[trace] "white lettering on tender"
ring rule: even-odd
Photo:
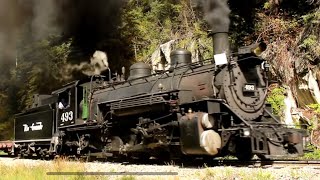
[[[37,123],[32,123],[31,127],[30,125],[29,127],[27,124],[23,124],[24,130],[24,132],[26,132],[30,131],[30,128],[32,132],[33,131],[42,130],[43,127],[42,122],[35,122]]]
[[[27,124],[23,124],[24,129],[24,133],[25,132],[29,131],[30,128],[29,127]]]

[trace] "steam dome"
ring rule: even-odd
[[[191,59],[191,52],[185,49],[181,48],[180,48],[178,49],[177,49],[171,52],[170,56],[171,60],[171,66],[172,68],[176,66],[180,66],[188,64],[192,62]]]
[[[130,75],[128,79],[129,80],[143,77],[151,75],[151,68],[148,64],[141,62],[140,62],[133,64],[130,68]]]

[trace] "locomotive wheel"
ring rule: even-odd
[[[139,154],[139,159],[143,161],[149,161],[151,156],[148,154],[141,154],[140,156]]]
[[[91,152],[90,149],[86,155],[86,162],[92,162],[96,160],[97,159],[96,156],[92,155],[91,156]]]
[[[124,143],[123,143],[122,139],[118,136],[113,136],[111,139],[111,143],[109,144],[111,148],[113,151],[117,151],[117,152],[119,151],[121,146],[123,146]]]
[[[267,158],[265,155],[261,154],[257,154],[257,155],[260,159],[261,160],[270,160],[270,158]]]

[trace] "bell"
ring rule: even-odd
[[[264,52],[266,49],[266,43],[262,42],[258,44],[257,47],[256,47],[252,50],[254,51],[252,52],[258,56],[260,56],[262,52]]]

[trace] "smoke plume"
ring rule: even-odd
[[[22,39],[21,35],[27,30],[28,39],[38,40],[44,38],[53,33],[59,33],[59,25],[55,24],[55,20],[57,19],[59,12],[57,9],[56,2],[55,0],[2,0],[0,2],[0,63],[1,67],[5,66],[5,70],[9,69],[7,65],[14,65],[16,58],[16,48],[18,44],[18,40]]]
[[[123,53],[119,47],[125,46],[119,42],[119,34],[118,27],[121,21],[121,8],[127,0],[35,0],[0,0],[0,66],[6,70],[10,69],[5,65],[14,65],[16,58],[16,53],[17,41],[25,38],[21,37],[21,32],[24,31],[23,36],[29,36],[30,41],[36,41],[47,37],[52,34],[62,35],[66,39],[72,37],[74,40],[72,46],[72,51],[70,59],[73,63],[78,64],[83,61],[89,61],[92,54],[98,49],[108,52],[113,52],[109,55],[109,59],[123,59]],[[213,32],[228,32],[230,23],[229,16],[230,10],[227,4],[227,0],[197,0],[201,2],[206,15],[205,18],[212,28]]]
[[[56,0],[33,0],[33,9],[32,7],[33,12],[33,16],[31,24],[32,28],[32,34],[34,39],[36,40],[46,38],[48,35],[53,34],[57,34],[61,33],[60,25],[56,22],[59,12]],[[22,0],[20,1],[24,1],[26,0]]]
[[[214,33],[219,32],[228,32],[229,30],[230,21],[229,16],[230,12],[231,12],[228,5],[228,0],[200,0],[202,1],[202,5],[205,13],[205,18],[207,22],[211,25],[212,30]]]
[[[75,71],[79,71],[88,76],[96,75],[100,75],[101,73],[109,68],[109,65],[107,55],[105,52],[101,51],[95,51],[95,52],[91,58],[90,59],[90,63],[84,62],[80,63],[79,65],[75,65],[67,64],[67,66],[63,68],[62,69],[62,73],[60,74],[64,74],[64,78],[67,79],[71,79],[72,77],[72,73]]]
[[[0,67],[2,71],[4,74],[8,73],[8,65],[10,65],[14,64],[14,61],[4,61],[10,59],[14,59],[15,49],[15,41],[17,38],[17,29],[21,20],[20,18],[19,20],[19,14],[16,13],[18,9],[17,4],[15,1],[5,0],[1,0],[0,3]]]
[[[107,41],[115,41],[119,36],[117,29],[120,22],[120,16],[121,8],[126,0],[41,0],[0,0],[0,71],[3,69],[9,71],[8,65],[13,66],[16,61],[16,57],[18,41],[27,39],[26,46],[28,42],[37,41],[46,38],[50,35],[60,35],[65,39],[73,38],[71,58],[75,64],[84,61],[89,61],[91,56],[97,48],[105,51],[112,50],[111,56],[119,56],[121,49],[113,46],[118,43],[113,43],[112,47],[105,45],[112,44]],[[4,74],[2,70],[0,76]],[[32,57],[28,60],[32,61]]]

